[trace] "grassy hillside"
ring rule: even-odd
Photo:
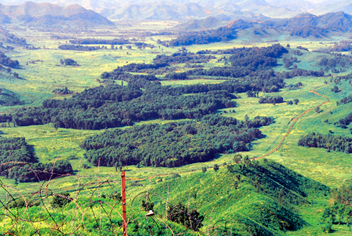
[[[255,161],[232,165],[230,164],[224,166],[217,171],[213,169],[208,169],[205,173],[201,172],[186,174],[163,182],[154,187],[152,192],[157,194],[150,199],[156,204],[157,212],[164,211],[165,207],[165,202],[159,199],[168,199],[173,204],[180,202],[192,208],[196,208],[206,216],[203,229],[214,233],[219,232],[219,228],[223,228],[226,221],[228,229],[241,235],[247,235],[243,231],[251,232],[255,235],[279,235],[287,231],[297,231],[309,225],[303,218],[299,209],[304,205],[309,204],[313,204],[310,199],[315,198],[324,199],[329,193],[329,188],[317,182],[302,176],[287,168],[277,163],[269,161],[262,160],[257,164]]]

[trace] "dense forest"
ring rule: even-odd
[[[131,128],[122,130],[107,131],[102,134],[87,138],[80,146],[87,150],[86,158],[96,166],[100,157],[100,165],[106,166],[125,165],[133,165],[174,167],[197,162],[203,162],[213,159],[217,153],[247,151],[251,149],[251,141],[263,137],[258,127],[272,124],[274,121],[272,117],[255,117],[252,121],[247,118],[242,122],[234,118],[219,116],[221,115],[206,115],[199,122],[193,121],[174,123],[170,123],[163,125],[156,124],[140,126],[135,126]]]
[[[12,115],[13,121],[17,126],[23,126],[50,123],[54,123],[55,127],[71,128],[78,129],[100,129],[131,125],[135,122],[152,119],[169,119],[200,118],[205,115],[210,114],[221,108],[232,107],[236,107],[236,102],[232,101],[235,97],[227,91],[221,90],[215,90],[193,94],[188,94],[180,88],[163,87],[158,83],[153,83],[143,91],[132,84],[127,87],[117,85],[87,89],[81,93],[75,94],[71,98],[63,100],[45,100],[42,107],[28,108],[21,108]]]
[[[314,133],[312,133],[307,135],[301,138],[298,143],[299,146],[309,147],[320,148],[324,148],[329,150],[327,151],[335,151],[339,152],[352,153],[352,138],[345,136],[339,136],[330,134],[326,135],[312,132]]]
[[[75,44],[102,44],[113,45],[117,45],[130,44],[130,42],[128,40],[124,39],[119,39],[117,38],[109,40],[107,39],[100,39],[90,38],[87,38],[83,39],[77,39],[69,40],[70,43]]]
[[[208,62],[206,61],[216,58],[210,55],[203,55],[203,53],[191,53],[184,49],[181,51],[168,56],[164,55],[158,55],[153,60],[153,64],[139,64],[133,63],[117,68],[111,72],[104,72],[101,76],[102,79],[119,80],[129,81],[132,76],[125,73],[132,72],[155,74],[161,72],[167,72],[165,79],[186,79],[190,76],[213,76],[231,78],[231,79],[236,78],[250,76],[246,79],[263,80],[267,80],[265,88],[267,92],[275,92],[279,90],[273,90],[267,87],[275,85],[279,88],[283,86],[277,86],[276,82],[270,82],[273,80],[278,81],[282,84],[284,79],[300,76],[312,76],[319,77],[324,76],[324,71],[309,71],[301,69],[294,69],[287,72],[273,72],[273,67],[277,65],[277,59],[288,53],[288,50],[279,44],[276,44],[268,47],[258,48],[236,48],[227,50],[233,55],[229,59],[231,66],[219,67],[214,67],[209,69],[195,68],[189,67],[192,69],[180,74],[173,72],[169,64],[182,63],[189,63]],[[148,80],[158,80],[149,76]],[[164,70],[158,72],[156,71],[161,69]]]
[[[16,68],[18,65],[19,67],[19,62],[16,60],[12,60],[8,57],[2,52],[0,50],[0,65],[9,66],[7,67]]]
[[[30,182],[48,179],[51,177],[58,177],[73,172],[71,164],[67,161],[60,160],[55,163],[41,164],[35,156],[33,151],[29,147],[24,138],[6,138],[0,137],[0,175],[5,176],[9,178],[14,179],[18,182]]]

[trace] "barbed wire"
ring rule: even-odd
[[[0,188],[6,196],[4,200],[0,198],[0,213],[3,217],[3,228],[0,235],[20,235],[24,230],[31,231],[31,235],[53,235],[57,234],[64,235],[85,235],[95,232],[99,235],[119,235],[122,231],[122,216],[121,204],[117,196],[121,187],[120,181],[114,180],[107,178],[100,179],[98,172],[98,180],[94,180],[89,182],[84,182],[84,176],[80,175],[80,169],[77,174],[78,175],[54,173],[56,161],[54,161],[51,171],[41,171],[36,170],[32,163],[20,162],[13,161],[4,163],[0,165],[1,169],[0,176],[5,171],[15,168],[21,168],[28,167],[40,185],[37,189],[26,190],[7,185],[0,179]],[[178,226],[178,232],[176,232],[170,220],[173,214],[183,213],[190,219],[191,229],[193,228],[193,222],[202,223],[200,220],[192,216],[188,210],[181,209],[177,205],[173,205],[174,209],[179,210],[169,215],[167,207],[163,218],[157,213],[151,217],[146,216],[146,210],[139,206],[142,198],[146,197],[146,202],[152,202],[150,197],[157,198],[153,200],[169,206],[172,204],[169,200],[150,190],[150,182],[151,178],[156,178],[161,176],[145,177],[145,180],[149,179],[149,184],[148,188],[128,198],[129,203],[128,218],[127,223],[130,225],[138,225],[142,224],[142,229],[147,229],[149,235],[154,235],[154,231],[163,229],[167,234],[174,235],[182,235],[189,231],[186,226],[182,231]],[[55,179],[70,176],[76,177],[77,181],[75,186],[68,188],[50,188]],[[198,235],[212,235],[219,226],[219,222],[211,223],[210,231],[208,226],[205,230],[197,231]],[[55,208],[53,203],[54,199],[58,199],[66,203],[61,206]],[[109,199],[104,194],[109,192],[113,193]],[[111,190],[104,189],[104,193],[98,195],[103,187]],[[72,197],[68,194],[73,192],[76,194]],[[43,180],[40,176],[44,176]]]

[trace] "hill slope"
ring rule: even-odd
[[[317,182],[307,178],[277,163],[271,161],[265,162],[261,160],[259,165],[256,161],[250,161],[248,160],[226,168],[222,168],[215,173],[213,169],[209,169],[206,173],[198,172],[184,175],[181,177],[162,182],[155,187],[153,192],[164,199],[168,198],[167,193],[169,188],[169,200],[171,204],[176,204],[180,202],[189,205],[191,209],[197,209],[206,216],[204,225],[214,225],[218,222],[217,227],[224,227],[223,219],[227,220],[226,226],[240,235],[244,235],[250,231],[255,235],[280,235],[286,231],[293,231],[298,230],[308,225],[297,213],[298,206],[309,203],[308,196],[323,197],[329,193],[329,188]],[[165,203],[156,196],[151,199],[155,204],[159,203],[156,208],[159,214],[165,209]]]

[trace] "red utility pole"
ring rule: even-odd
[[[121,172],[122,188],[122,209],[123,225],[123,236],[127,236],[127,224],[126,207],[126,193],[125,176],[125,172]]]

